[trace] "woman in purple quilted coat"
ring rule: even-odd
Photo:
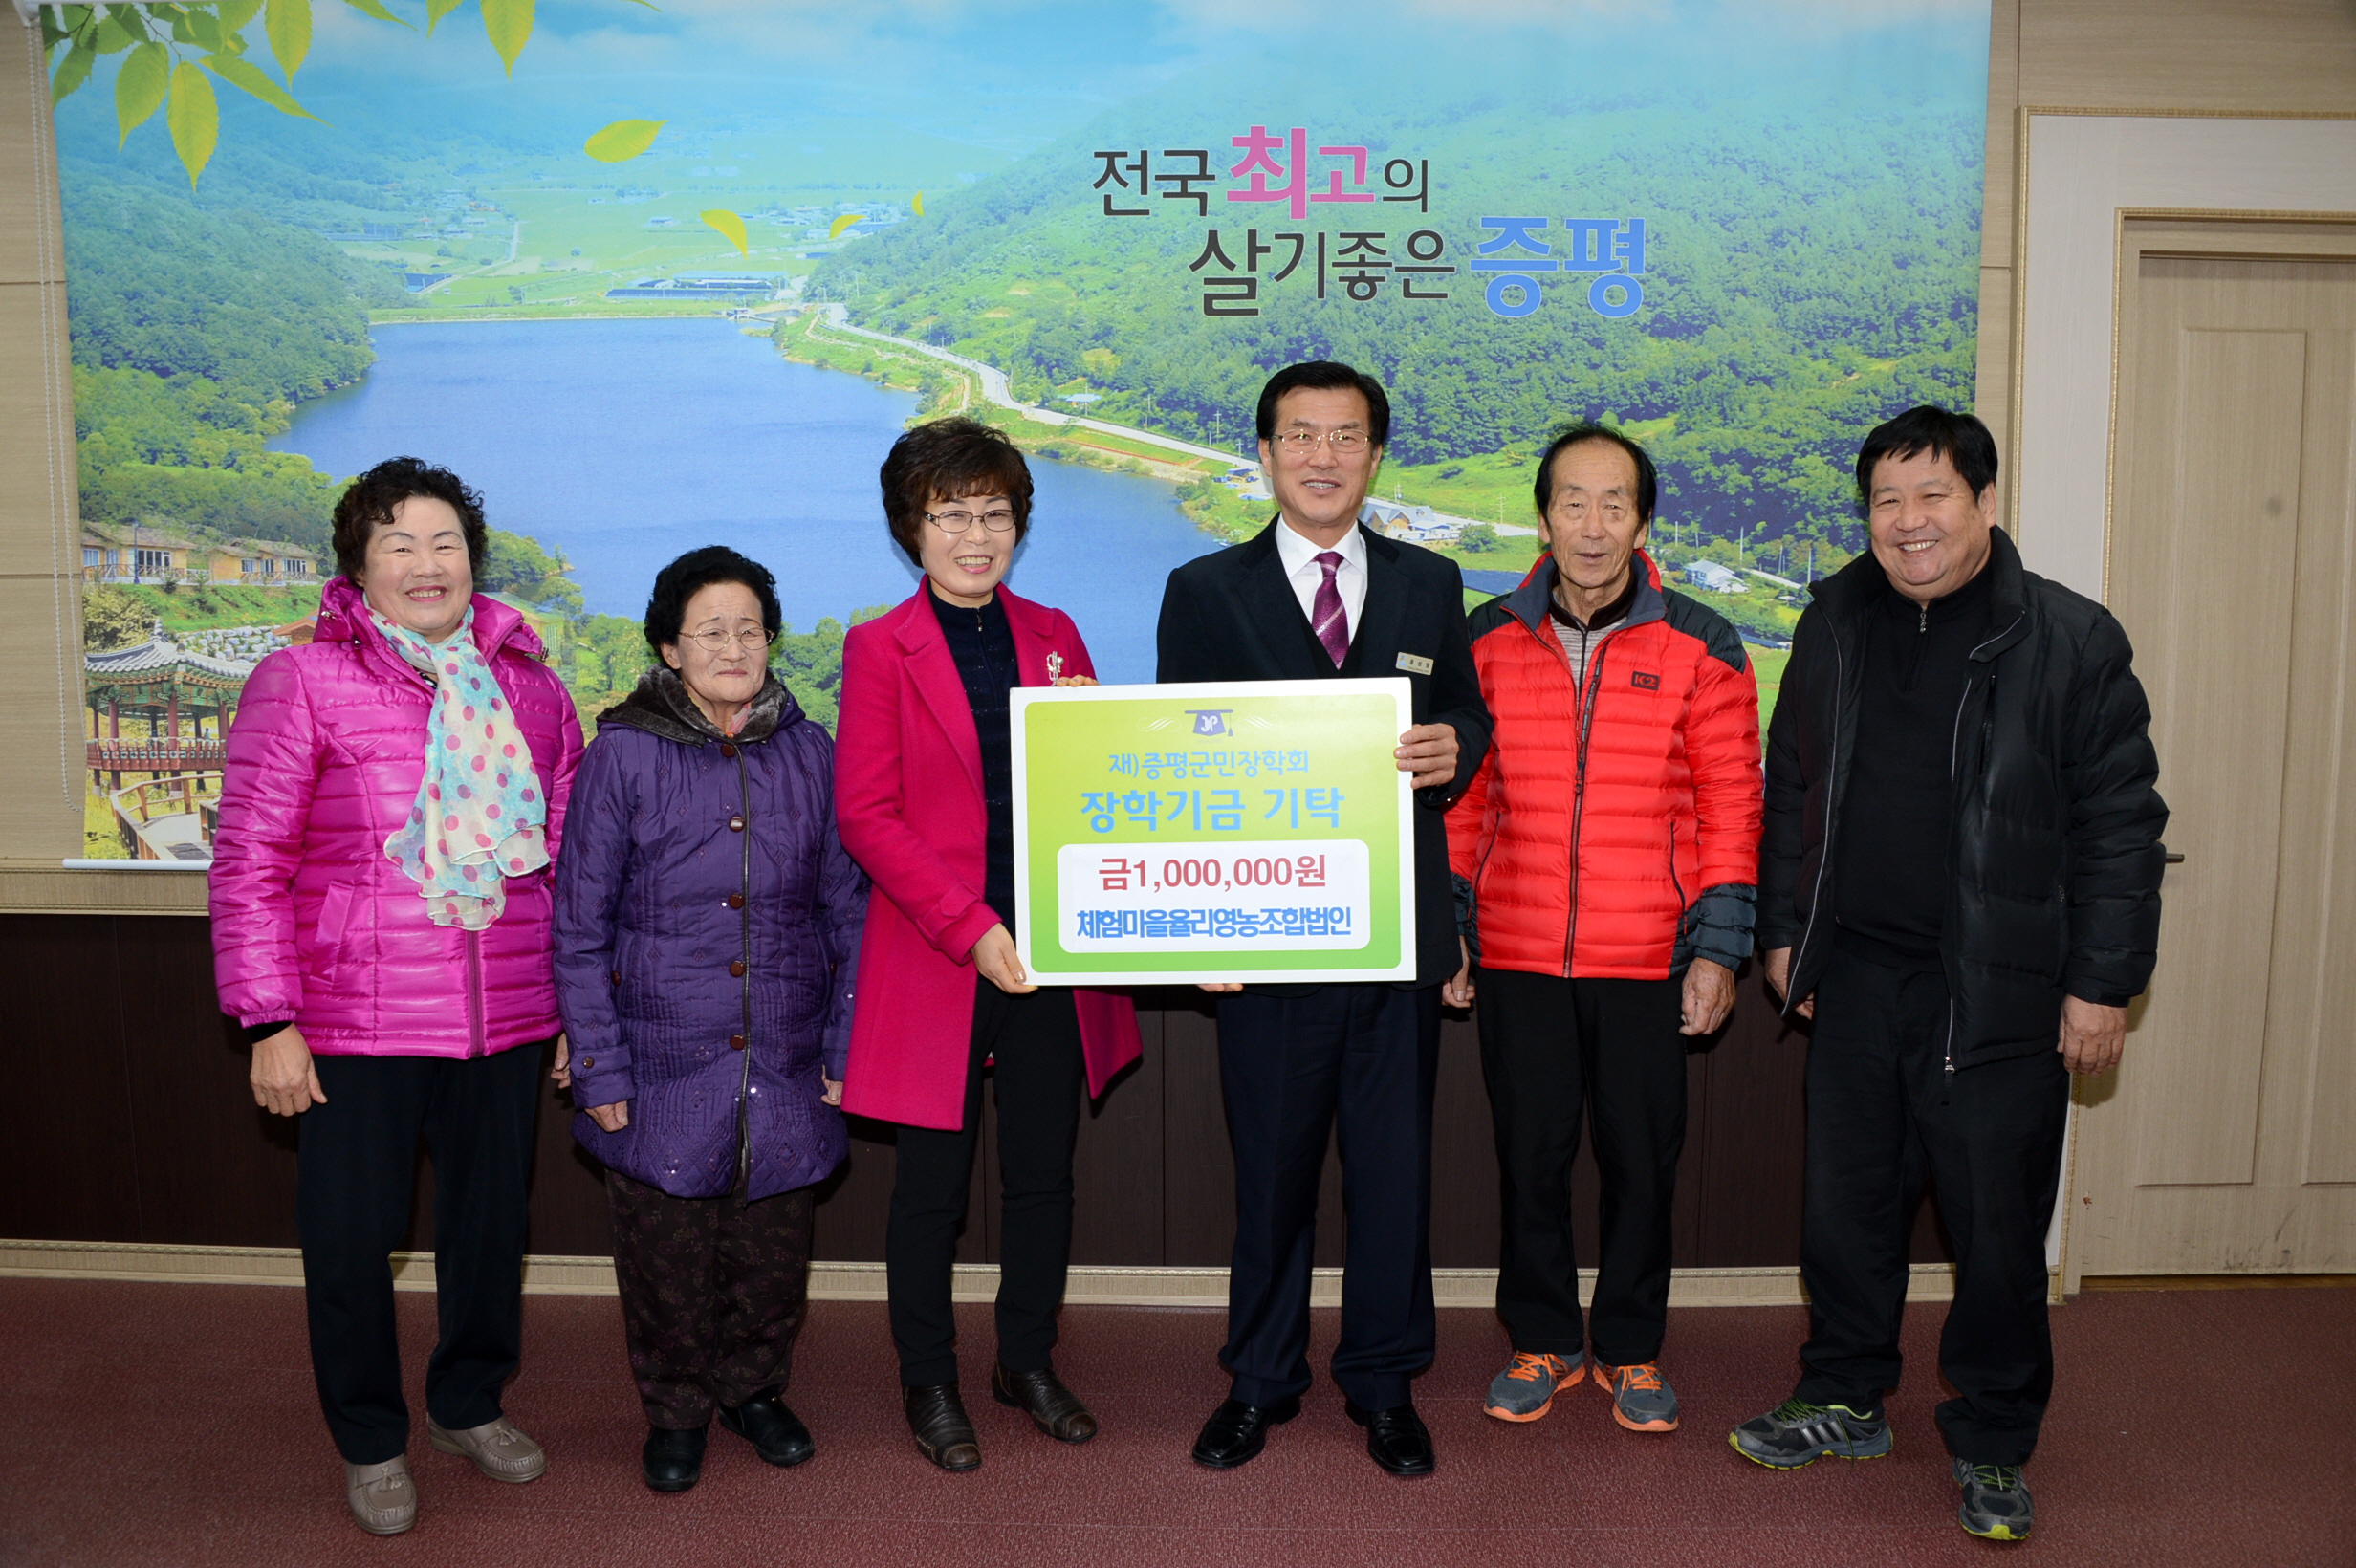
[[[420,1136],[434,1158],[436,1272],[442,1334],[425,1377],[429,1440],[501,1481],[532,1481],[546,1468],[543,1452],[502,1413],[502,1384],[518,1364],[526,1201],[543,1051],[560,1029],[551,966],[551,872],[582,739],[571,701],[520,613],[470,590],[488,540],[479,497],[448,471],[399,457],[359,477],[336,505],[333,534],[340,575],[324,587],[313,642],[269,654],[247,681],[229,737],[208,894],[220,1001],[253,1041],[251,1085],[258,1105],[300,1120],[296,1204],[315,1377],[357,1522],[375,1535],[407,1530],[416,1514],[388,1257],[409,1225]]]
[[[836,1169],[847,1148],[840,1103],[867,885],[836,836],[832,742],[767,667],[781,613],[769,571],[717,545],[685,555],[657,576],[644,631],[660,661],[623,702],[601,714],[574,793],[572,829],[556,877],[556,978],[570,1046],[558,1064],[577,1103],[576,1138],[605,1165],[628,1353],[649,1428],[642,1463],[648,1487],[673,1492],[696,1484],[713,1414],[774,1465],[793,1466],[812,1455],[811,1434],[781,1400],[804,1311],[816,1185]]]

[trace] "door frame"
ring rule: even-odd
[[[2278,116],[2023,105],[2018,134],[2011,398],[2005,449],[2011,470],[2003,512],[2029,567],[2098,600],[2105,598],[2118,367],[2118,302],[2125,224],[2131,218],[2162,217],[2254,224],[2356,221],[2356,114]]]
[[[2143,262],[2148,258],[2267,262],[2327,262],[2356,265],[2356,214],[2231,212],[2203,209],[2122,208],[2118,210],[2113,324],[2114,362],[2110,415],[2112,438],[2107,477],[2109,496],[2117,496],[2126,444],[2120,436],[2134,376],[2143,370],[2132,350],[2143,296]],[[2098,1081],[2110,1091],[2097,1096],[2088,1080],[2073,1080],[2070,1143],[2062,1207],[2065,1225],[2089,1204],[2125,1197],[2117,1185],[2129,1174],[2126,1163],[2111,1170],[2109,1183],[2098,1186],[2092,1174],[2079,1169],[2080,1120],[2115,1099],[2116,1077]],[[2066,1291],[2078,1290],[2084,1261],[2075,1249],[2064,1247],[2062,1283]],[[2105,518],[2104,577],[2108,598],[2116,523],[2107,512]],[[2130,1013],[2130,1027],[2140,1024],[2146,1001],[2139,997]]]
[[[2018,116],[2010,418],[2005,449],[2012,460],[2003,513],[2030,568],[2107,603],[2118,439],[2120,346],[2141,255],[2151,253],[2319,260],[2346,254],[2346,245],[2319,225],[2356,225],[2356,115],[2264,115],[2023,105]],[[2059,1298],[2077,1294],[2083,1270],[2071,1246],[2071,1222],[2084,1196],[2077,1175],[2078,1120],[2086,1110],[2074,1085],[2060,1198],[2046,1247]]]

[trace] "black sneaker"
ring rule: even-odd
[[[1793,1397],[1769,1412],[1738,1426],[1730,1434],[1730,1445],[1745,1457],[1763,1466],[1782,1470],[1802,1468],[1824,1456],[1862,1459],[1885,1457],[1892,1451],[1892,1439],[1887,1421],[1882,1412],[1861,1412],[1844,1405],[1821,1406]]]
[[[1958,1517],[1964,1531],[1980,1538],[2015,1542],[2027,1538],[2033,1523],[2034,1506],[2020,1466],[1975,1465],[1957,1457],[1952,1460],[1952,1473],[1963,1493]]]

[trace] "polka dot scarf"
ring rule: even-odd
[[[548,863],[543,828],[547,817],[529,746],[499,686],[474,642],[472,608],[458,632],[439,645],[370,610],[370,618],[391,646],[435,683],[425,772],[409,820],[385,842],[385,854],[418,883],[433,924],[478,931],[491,925],[505,908],[504,880]]]

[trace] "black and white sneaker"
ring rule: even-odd
[[[1976,1465],[1960,1458],[1952,1459],[1952,1473],[1963,1493],[1958,1517],[1964,1531],[1982,1539],[2017,1541],[2026,1539],[2033,1524],[2034,1505],[2020,1466]]]
[[[1887,1456],[1893,1448],[1887,1419],[1881,1412],[1861,1412],[1844,1405],[1821,1406],[1794,1397],[1769,1412],[1738,1426],[1730,1434],[1730,1445],[1745,1457],[1769,1468],[1787,1470],[1802,1468],[1823,1457],[1867,1459]]]

